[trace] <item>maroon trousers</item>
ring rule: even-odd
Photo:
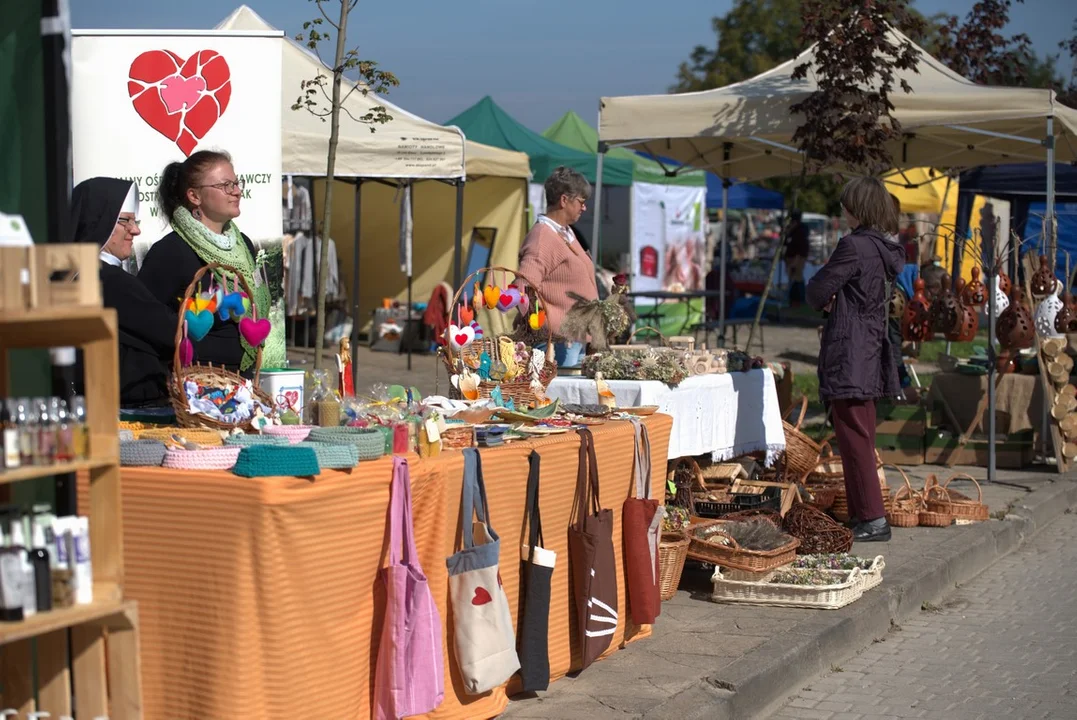
[[[831,414],[840,450],[850,516],[862,522],[884,517],[886,513],[877,472],[875,449],[876,409],[874,400],[850,400],[831,400]]]

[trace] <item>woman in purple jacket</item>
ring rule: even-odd
[[[891,536],[877,474],[875,450],[876,398],[899,396],[898,369],[900,348],[893,348],[887,333],[888,306],[894,278],[903,269],[905,253],[901,246],[889,238],[898,230],[898,218],[893,202],[882,181],[874,178],[855,178],[844,187],[840,200],[847,222],[854,230],[839,242],[832,256],[807,285],[807,300],[814,309],[830,311],[822,334],[818,370],[821,400],[829,403],[843,464],[845,485],[856,541],[888,541]]]

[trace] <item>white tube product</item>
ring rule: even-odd
[[[89,527],[88,517],[78,517],[75,522],[74,542],[75,554],[74,558],[75,564],[75,587],[77,604],[91,604],[93,600],[93,584]]]

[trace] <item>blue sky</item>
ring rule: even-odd
[[[540,132],[571,108],[594,125],[600,96],[666,92],[679,64],[696,44],[713,45],[710,18],[729,9],[731,0],[575,0],[361,0],[350,20],[349,38],[363,57],[373,59],[398,76],[402,85],[389,96],[393,102],[434,122],[444,122],[488,93],[519,121]],[[211,28],[230,13],[234,5],[216,0],[81,0],[71,3],[74,28]],[[1074,0],[1029,0],[1012,11],[1010,32],[1027,32],[1039,54],[1056,53],[1058,41],[1069,38],[1077,10]],[[313,2],[302,0],[247,0],[247,4],[273,25],[294,36],[317,11]],[[964,16],[974,0],[918,0],[916,8],[928,15],[943,11]]]

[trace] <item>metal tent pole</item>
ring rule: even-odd
[[[988,446],[987,482],[995,482],[996,460],[996,418],[995,414],[996,402],[996,366],[995,343],[997,314],[996,289],[998,282],[998,265],[995,249],[995,238],[993,234],[986,234],[983,239],[985,257],[990,264],[987,274],[988,280],[988,336],[987,357],[988,361],[987,388],[988,397],[987,420]]]
[[[596,172],[595,199],[593,209],[592,244],[594,248],[594,261],[597,267],[601,267],[601,237],[600,232],[604,158],[607,148],[606,144],[600,141],[597,148],[598,154]],[[601,126],[601,109],[599,110],[598,128]]]
[[[1057,253],[1055,231],[1054,215],[1055,195],[1055,157],[1053,125],[1053,117],[1047,117],[1045,145],[1047,150],[1046,155],[1046,203],[1044,223],[1046,234],[1048,253],[1047,253],[1054,268]]]
[[[356,352],[358,347],[360,326],[360,251],[361,229],[361,196],[362,178],[357,178],[356,182],[354,202],[353,257],[352,298],[352,315],[353,325],[351,333],[353,389],[357,390],[359,386],[358,373],[359,364],[356,360]]]
[[[727,238],[728,216],[728,190],[730,181],[723,177],[722,184],[722,216],[719,245],[720,258],[719,263],[719,270],[720,274],[719,281],[719,324],[718,335],[722,340],[724,348],[726,314],[727,310],[726,306]]]
[[[453,287],[458,290],[462,281],[461,271],[462,253],[462,231],[464,196],[464,183],[463,179],[456,179],[456,196],[454,240],[453,279]]]

